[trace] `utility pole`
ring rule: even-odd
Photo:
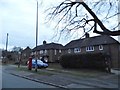
[[[5,56],[6,58],[8,54],[7,50],[8,44],[8,34],[7,32],[6,43],[6,48],[5,52]],[[5,63],[6,62],[9,60],[5,59]]]
[[[120,2],[118,0],[118,12],[120,12],[120,6],[119,8]],[[118,35],[118,40],[120,44],[120,35]],[[118,20],[120,20],[120,15],[118,15]],[[118,26],[118,30],[120,30],[120,26]]]
[[[37,3],[37,7],[36,20],[36,48],[37,48],[38,38],[38,0]],[[37,58],[38,60],[37,50],[36,51],[36,61],[35,70],[37,73]]]
[[[7,32],[6,44],[6,51],[7,53],[8,41],[8,36],[9,34]]]

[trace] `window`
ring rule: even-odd
[[[34,55],[34,52],[32,52],[31,55]]]
[[[81,50],[80,48],[74,48],[74,53],[78,53],[82,51]]]
[[[68,49],[68,53],[71,53],[71,49]]]
[[[59,50],[59,54],[60,53],[63,51]]]
[[[43,50],[40,50],[40,54],[43,54]]]
[[[56,55],[57,54],[57,50],[54,50],[54,54]]]
[[[26,54],[24,52],[24,57],[26,57]]]
[[[99,50],[103,50],[103,45],[99,45]]]
[[[45,50],[44,52],[46,55],[47,51],[47,50]]]
[[[94,51],[94,46],[88,46],[87,48],[86,46],[86,51]]]

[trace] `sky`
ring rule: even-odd
[[[35,40],[36,34],[35,36],[36,30],[36,9],[37,7],[36,0],[0,0],[0,11],[3,13],[0,16],[1,21],[0,24],[1,28],[0,29],[0,34],[2,34],[0,40],[1,41],[3,41],[0,44],[0,48],[5,48],[6,41],[6,37],[7,33],[9,34],[8,39],[8,48],[12,48],[14,46],[25,47],[30,46],[32,49],[35,45]],[[47,25],[43,23],[45,23],[45,17],[44,10],[45,10],[49,7],[46,7],[52,5],[55,1],[59,2],[61,0],[52,0],[48,2],[48,0],[38,0],[39,6],[38,14],[39,16],[38,21],[39,25],[38,34],[38,44],[42,44],[43,40],[45,40],[50,43],[51,42],[55,42],[52,39],[54,31]]]
[[[31,48],[33,48],[35,47],[36,39],[36,10],[37,6],[36,2],[37,0],[0,0],[0,12],[2,12],[2,14],[0,14],[0,48],[5,49],[6,41],[7,32],[9,34],[8,39],[8,49],[12,49],[15,46],[24,48],[28,46]],[[72,39],[66,39],[62,38],[58,41],[57,39],[53,39],[55,31],[54,31],[52,26],[53,26],[57,23],[54,23],[54,25],[51,25],[45,24],[45,19],[46,15],[44,11],[50,6],[58,4],[62,0],[38,0],[39,1],[38,20],[38,45],[41,45],[44,40],[45,40],[49,43],[53,42],[62,44],[63,45],[67,44]]]

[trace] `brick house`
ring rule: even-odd
[[[34,48],[33,47],[32,54],[33,55],[35,56],[37,50],[38,59],[39,58],[45,56],[49,57],[48,58],[48,62],[54,62],[58,61],[60,56],[61,56],[63,47],[63,45],[56,43],[46,43],[46,41],[43,41],[43,44],[38,46]]]
[[[86,38],[81,39],[73,40],[64,46],[64,52],[63,52],[64,54],[71,53],[82,53],[80,54],[85,53],[105,53],[109,55],[110,55],[111,62],[112,68],[120,68],[118,67],[120,63],[120,43],[113,38],[109,36],[105,35],[102,35],[93,37],[89,37],[89,35],[87,35]]]
[[[28,59],[31,55],[32,49],[30,47],[26,47],[23,51],[22,49],[21,56],[22,63],[26,64],[25,63],[29,60]]]

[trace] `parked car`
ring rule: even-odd
[[[37,62],[37,67],[40,68],[47,68],[48,66],[48,64],[47,63],[43,63],[42,61],[38,59]],[[34,59],[32,59],[32,68],[35,68],[36,62],[36,60]],[[27,63],[28,66],[29,62],[29,60]]]

